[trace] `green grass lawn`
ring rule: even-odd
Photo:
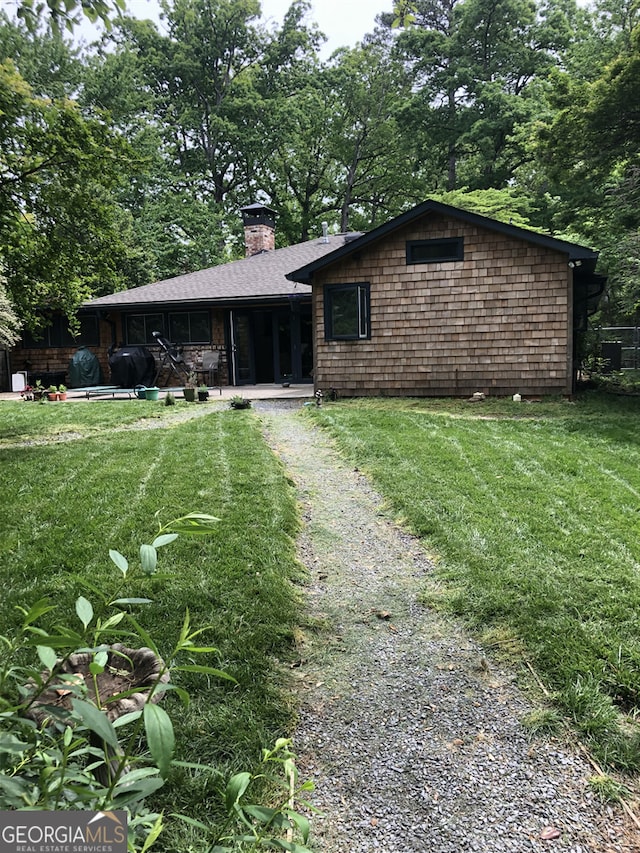
[[[213,660],[194,660],[227,670],[238,681],[237,685],[198,674],[180,673],[180,684],[192,694],[191,706],[184,709],[172,694],[163,703],[177,725],[178,758],[189,761],[211,762],[225,774],[254,768],[262,749],[289,730],[293,712],[279,664],[292,654],[294,632],[299,619],[296,585],[300,570],[294,556],[298,521],[294,495],[279,463],[262,440],[255,417],[250,413],[213,409],[207,416],[161,428],[147,429],[141,418],[169,417],[183,410],[133,401],[104,402],[87,404],[0,403],[0,586],[3,604],[0,610],[0,634],[11,633],[20,621],[15,605],[28,605],[44,595],[58,606],[41,623],[76,622],[73,603],[79,593],[95,599],[82,585],[83,578],[99,588],[112,588],[118,572],[108,557],[109,548],[118,550],[135,563],[140,543],[152,541],[158,529],[155,513],[165,522],[189,512],[210,513],[221,520],[211,537],[181,538],[159,551],[161,574],[122,591],[123,595],[153,598],[153,604],[137,608],[137,617],[164,652],[173,647],[188,607],[193,627],[211,626],[201,640],[221,650]],[[219,818],[219,777],[176,770],[153,805],[214,822]],[[161,849],[187,851],[191,829],[179,829],[170,820]],[[65,433],[76,439],[45,444],[28,443]],[[115,430],[138,422],[139,429]]]
[[[529,661],[601,759],[633,772],[640,769],[640,459],[640,400],[590,395],[576,402],[538,403],[386,400],[354,401],[326,405],[310,415],[334,434],[345,453],[372,477],[398,518],[421,537],[438,566],[426,589],[425,600],[464,618],[489,645]]]

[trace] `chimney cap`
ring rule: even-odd
[[[242,215],[243,223],[247,224],[249,222],[253,223],[260,222],[270,221],[272,225],[276,215],[276,211],[261,203],[255,203],[239,208]]]

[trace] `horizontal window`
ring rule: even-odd
[[[169,337],[172,342],[183,343],[209,343],[211,340],[210,317],[208,312],[204,311],[197,312],[185,312],[169,314]]]
[[[163,337],[167,337],[173,343],[185,344],[190,343],[210,343],[211,339],[210,317],[208,311],[198,311],[194,312],[180,312],[165,314],[161,313],[145,314],[131,314],[125,316],[125,342],[130,345],[143,345],[156,343],[153,332],[160,332]]]
[[[125,342],[129,345],[139,345],[154,344],[156,339],[152,336],[154,331],[159,331],[164,337],[165,331],[164,315],[160,314],[132,314],[125,316]]]
[[[412,241],[408,241],[406,245],[406,264],[449,262],[463,260],[464,256],[464,244],[463,237],[449,238]]]
[[[26,331],[22,335],[22,347],[28,349],[41,349],[86,346],[98,346],[100,342],[98,317],[90,315],[84,315],[80,317],[80,328],[79,333],[75,338],[69,330],[69,321],[65,316],[57,315],[52,319],[51,324],[41,331],[40,336],[36,338]]]
[[[370,338],[370,324],[369,320],[370,300],[370,288],[368,282],[363,284],[327,285],[324,290],[324,304],[325,340],[354,340]]]

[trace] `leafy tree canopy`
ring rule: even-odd
[[[48,20],[53,30],[59,32],[65,29],[70,32],[79,24],[81,15],[85,16],[92,22],[101,21],[107,28],[111,27],[113,18],[119,16],[126,8],[126,0],[43,0],[19,0],[17,12],[18,18],[24,21],[26,25],[31,31],[35,32],[43,20]]]
[[[504,189],[490,189],[469,191],[465,189],[446,192],[432,196],[437,201],[523,228],[532,228],[530,219],[531,211],[531,201],[519,191],[510,188]]]
[[[4,349],[12,347],[19,340],[21,324],[6,291],[5,282],[4,277],[0,275],[0,349]]]
[[[120,136],[111,132],[104,120],[84,116],[76,103],[67,99],[50,99],[36,96],[9,59],[0,64],[0,251],[3,257],[9,295],[22,321],[34,332],[42,324],[42,308],[58,309],[71,317],[83,299],[147,280],[144,254],[126,240],[131,227],[130,218],[116,203],[112,194],[119,184],[122,168],[133,155]]]

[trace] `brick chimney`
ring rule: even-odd
[[[244,227],[246,258],[266,251],[271,251],[275,249],[275,211],[259,203],[255,203],[244,207],[241,210]]]

